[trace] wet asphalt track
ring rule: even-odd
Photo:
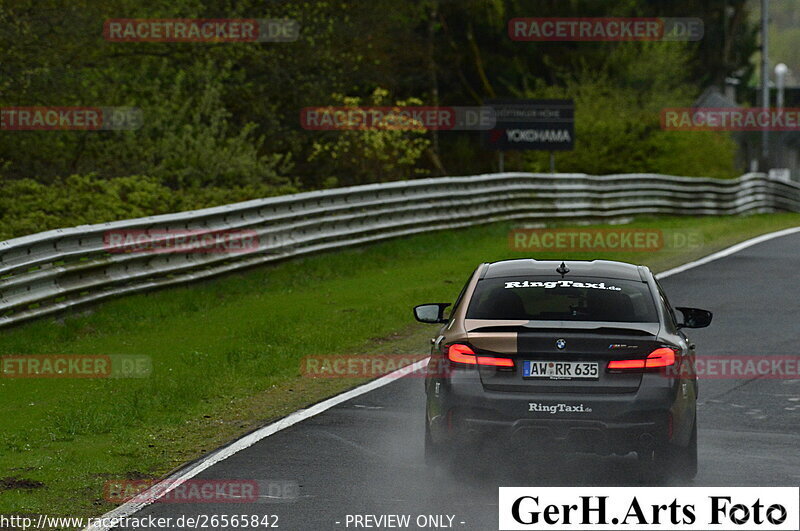
[[[634,457],[566,456],[562,459],[511,458],[508,463],[466,463],[459,473],[434,474],[423,465],[423,430],[424,396],[422,379],[403,379],[351,400],[274,435],[202,472],[196,479],[267,479],[294,480],[300,484],[300,498],[295,503],[252,503],[196,504],[154,503],[132,516],[171,516],[207,514],[277,514],[279,530],[344,530],[347,514],[401,514],[420,515],[454,515],[453,529],[484,530],[497,529],[497,486],[553,486],[632,485],[642,484]],[[800,338],[800,233],[761,243],[741,252],[664,279],[662,283],[673,305],[703,307],[715,312],[711,328],[691,331],[699,356],[721,354],[797,355]],[[701,380],[699,400],[699,472],[694,486],[800,486],[800,379]]]

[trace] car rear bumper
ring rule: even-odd
[[[606,455],[613,453],[626,454],[632,451],[650,450],[656,446],[667,442],[667,413],[659,414],[660,419],[647,422],[607,422],[596,420],[546,419],[520,419],[513,421],[491,421],[484,419],[462,418],[456,416],[455,427],[449,434],[463,444],[475,447],[481,447],[505,441],[505,446],[545,452],[565,449],[576,452],[588,452]]]
[[[641,386],[635,393],[559,394],[548,393],[536,394],[487,391],[477,382],[459,381],[441,387],[438,396],[429,396],[428,416],[434,441],[457,446],[494,447],[499,445],[546,451],[550,450],[588,452],[604,455],[613,453],[624,454],[634,451],[647,451],[674,439],[674,414],[681,409],[676,396],[676,389],[663,379],[656,385]]]

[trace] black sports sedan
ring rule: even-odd
[[[436,462],[503,443],[531,448],[624,455],[633,452],[660,475],[694,478],[697,470],[697,440],[695,348],[683,329],[709,326],[713,314],[705,310],[672,306],[648,267],[602,260],[561,262],[521,259],[480,264],[467,282],[446,318],[447,303],[424,304],[413,308],[417,321],[443,325],[433,342],[426,380],[427,405],[425,439],[426,459]]]

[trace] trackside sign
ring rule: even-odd
[[[512,488],[500,487],[499,492],[499,530],[661,530],[665,531],[696,530],[742,531],[759,530],[797,530],[800,523],[800,487],[604,487]]]
[[[483,138],[484,147],[493,150],[531,150],[558,151],[574,149],[574,105],[572,100],[551,100],[493,100],[486,102],[486,106],[493,109],[496,122],[494,128],[484,131]]]

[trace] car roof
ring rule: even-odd
[[[605,260],[563,260],[569,270],[565,278],[572,276],[583,276],[634,280],[643,281],[647,278],[647,267],[621,262]],[[562,264],[561,260],[510,259],[487,264],[481,274],[481,278],[497,278],[530,275],[553,276],[560,275],[555,270]]]

